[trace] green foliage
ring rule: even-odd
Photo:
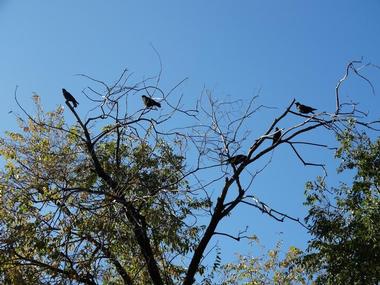
[[[83,134],[78,126],[67,126],[64,120],[62,107],[46,114],[35,97],[37,116],[26,121],[19,119],[20,132],[8,132],[0,142],[0,153],[6,166],[0,174],[0,284],[65,284],[69,282],[85,283],[83,278],[90,275],[98,282],[105,284],[123,284],[117,264],[134,278],[134,284],[149,284],[150,280],[143,257],[133,233],[133,226],[127,218],[122,204],[117,202],[121,199],[133,204],[146,224],[148,236],[152,242],[153,254],[158,261],[160,269],[167,280],[178,280],[185,269],[174,261],[177,255],[186,255],[195,245],[201,228],[186,224],[186,219],[197,209],[210,206],[210,201],[193,198],[189,193],[189,185],[183,177],[184,159],[177,151],[163,140],[142,139],[127,131],[108,128],[106,134],[96,144],[95,151],[103,168],[118,184],[118,189],[112,189],[98,176],[85,143],[81,138]]]
[[[308,221],[311,225],[311,233],[313,237],[309,244],[309,253],[304,258],[304,263],[310,271],[318,272],[317,284],[378,284],[380,280],[380,202],[379,198],[380,188],[380,140],[373,142],[365,135],[353,136],[353,132],[348,131],[340,138],[341,146],[337,152],[337,158],[343,160],[338,171],[351,170],[356,170],[352,185],[341,184],[339,188],[328,190],[323,180],[320,179],[314,183],[308,183],[306,192],[307,196],[306,204],[309,208]]]
[[[236,285],[240,284],[255,285],[274,285],[311,284],[310,277],[305,273],[305,269],[300,265],[299,260],[302,252],[298,249],[294,247],[290,247],[284,255],[281,250],[282,245],[279,241],[274,248],[258,256],[253,254],[245,255],[237,255],[238,259],[236,263],[230,263],[223,266],[223,276],[222,285]],[[255,244],[259,245],[258,240],[254,239],[251,245]]]

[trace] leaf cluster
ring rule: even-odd
[[[350,170],[355,171],[352,185],[342,184],[337,188],[327,189],[325,182],[321,179],[313,183],[308,183],[306,204],[309,208],[309,214],[307,220],[311,226],[311,233],[313,237],[309,244],[309,252],[304,258],[304,262],[311,271],[318,271],[317,284],[377,284],[380,280],[380,172],[380,139],[373,142],[364,134],[355,137],[352,132],[347,132],[340,137],[341,145],[337,152],[337,158],[343,160],[338,170],[341,172]]]
[[[169,281],[178,278],[185,272],[176,257],[188,253],[194,246],[201,228],[187,223],[195,210],[209,205],[208,201],[189,196],[189,183],[183,178],[184,158],[172,147],[162,140],[149,141],[137,137],[125,131],[116,135],[117,130],[110,132],[99,141],[94,149],[102,166],[118,184],[117,189],[112,189],[97,174],[85,144],[81,139],[81,130],[77,125],[67,126],[64,120],[62,107],[46,114],[41,108],[39,100],[35,100],[37,112],[36,116],[27,120],[19,119],[20,132],[7,132],[0,142],[0,154],[4,161],[4,168],[0,174],[0,282],[7,284],[61,284],[70,280],[79,283],[89,283],[123,284],[121,277],[123,271],[134,277],[134,284],[147,284],[150,279],[132,230],[133,226],[127,218],[121,200],[133,204],[145,224],[147,235],[152,240],[154,255]]]

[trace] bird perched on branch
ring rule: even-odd
[[[297,110],[301,113],[306,114],[310,113],[314,113],[315,110],[318,110],[314,108],[306,105],[301,104],[298,102],[295,103]]]
[[[273,145],[277,144],[280,140],[282,134],[281,129],[280,130],[277,126],[275,129],[275,133],[273,134],[273,138],[272,138],[273,140],[272,145]]]
[[[151,98],[144,95],[142,95],[142,99],[145,106],[145,107],[150,108],[156,106],[159,108],[161,107],[161,104],[160,103],[156,101]]]
[[[240,154],[229,158],[228,158],[227,162],[232,163],[230,164],[236,165],[240,164],[246,160],[248,156]]]
[[[64,98],[66,99],[66,102],[72,102],[72,103],[75,109],[79,104],[76,100],[67,90],[63,88],[62,90]]]

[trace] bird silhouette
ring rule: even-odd
[[[66,102],[72,102],[72,103],[75,109],[79,104],[76,100],[66,89],[62,88],[63,95],[66,100]]]
[[[277,126],[275,129],[275,133],[273,135],[273,140],[272,145],[273,145],[277,144],[280,140],[282,134],[281,129],[280,130]]]
[[[227,162],[232,163],[230,164],[236,165],[240,164],[246,160],[248,156],[240,154],[229,158],[228,158]]]
[[[295,103],[297,110],[301,113],[306,114],[310,113],[314,113],[315,110],[318,110],[314,108],[306,105],[301,104],[298,102]]]
[[[156,101],[151,98],[144,95],[142,95],[142,99],[145,106],[145,107],[150,108],[156,106],[160,108],[161,106],[161,104],[160,103]]]

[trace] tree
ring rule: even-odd
[[[51,112],[43,111],[39,96],[34,97],[36,112],[31,114],[16,100],[24,114],[18,117],[20,130],[7,133],[0,143],[0,153],[5,161],[5,166],[0,175],[0,196],[2,203],[0,211],[0,281],[10,284],[176,284],[193,284],[197,278],[202,279],[208,270],[203,258],[213,238],[218,235],[238,240],[245,237],[241,233],[237,234],[218,231],[219,223],[241,204],[248,205],[279,221],[289,219],[300,222],[300,220],[272,208],[253,194],[251,187],[253,179],[264,170],[271,160],[270,154],[276,148],[286,145],[304,165],[324,168],[323,163],[306,161],[296,146],[301,145],[327,149],[327,145],[298,138],[318,129],[324,130],[333,135],[345,128],[353,117],[360,115],[355,104],[340,103],[339,87],[351,72],[364,79],[357,68],[358,62],[351,62],[336,89],[336,106],[333,112],[322,112],[314,114],[302,114],[293,110],[295,99],[268,126],[263,134],[255,138],[250,136],[250,119],[260,110],[265,110],[266,106],[255,106],[255,96],[248,104],[239,100],[232,102],[218,102],[206,91],[191,109],[184,109],[180,99],[173,99],[179,84],[167,92],[158,87],[160,76],[132,84],[130,76],[125,70],[115,83],[111,84],[83,75],[92,84],[82,91],[83,97],[74,94],[82,106],[91,105],[84,116],[80,114],[81,109],[66,103],[73,125],[66,122],[62,106]],[[160,101],[161,109],[137,107],[132,102],[141,102],[141,94]],[[245,154],[245,159],[237,164],[229,163],[236,154]],[[280,127],[281,136],[276,144],[271,144],[276,127]],[[357,124],[370,128],[374,123],[358,119]],[[295,123],[291,127],[281,128],[288,120]]]
[[[311,228],[312,239],[309,244],[309,253],[305,255],[303,261],[310,271],[318,271],[317,284],[379,284],[380,278],[380,138],[373,143],[366,134],[356,134],[352,130],[348,130],[339,137],[341,144],[336,156],[343,161],[338,171],[351,170],[356,170],[352,185],[342,184],[337,188],[328,189],[324,180],[320,179],[314,183],[308,183],[306,204],[310,207],[307,219]]]
[[[281,257],[282,253],[281,248],[281,242],[278,242],[274,248],[259,256],[251,254],[247,255],[238,254],[238,261],[235,263],[230,263],[223,266],[223,275],[222,285],[236,285],[240,284],[255,285],[274,285],[309,284],[313,284],[311,280],[313,277],[308,275],[303,265],[299,261],[302,255],[302,251],[294,247],[290,247],[283,257]],[[253,239],[253,242],[259,244],[257,239]]]
[[[120,132],[120,136],[115,140],[110,137],[98,144],[96,152],[96,164],[92,164],[88,156],[84,155],[85,142],[80,140],[80,130],[75,126],[64,131],[63,108],[44,114],[39,103],[39,97],[35,97],[38,122],[31,118],[26,122],[19,120],[23,133],[8,132],[9,140],[2,140],[1,154],[7,160],[6,171],[2,177],[1,191],[3,200],[2,225],[5,231],[1,238],[4,246],[3,257],[3,269],[7,276],[9,271],[15,268],[25,276],[35,276],[35,280],[42,280],[50,275],[49,282],[62,282],[67,279],[88,284],[95,283],[95,276],[101,275],[105,281],[110,282],[111,277],[117,275],[112,282],[131,282],[130,272],[139,275],[142,284],[148,281],[147,273],[141,270],[143,261],[135,251],[140,246],[150,254],[186,253],[194,243],[197,230],[197,226],[187,227],[183,219],[204,202],[204,200],[187,197],[186,190],[188,186],[184,180],[180,180],[183,158],[174,154],[171,148],[161,140],[155,141],[154,149],[144,142],[129,134],[128,139]],[[119,216],[136,214],[141,227],[146,227],[145,222],[149,218],[149,233],[140,233],[133,219],[129,224]],[[97,170],[107,179],[118,182],[118,188],[109,194],[106,183],[98,177]],[[163,263],[165,273],[175,277],[179,269]],[[134,208],[139,213],[128,213],[129,203],[133,203]],[[131,235],[137,235],[139,239],[130,239]],[[151,235],[158,240],[151,240]]]

